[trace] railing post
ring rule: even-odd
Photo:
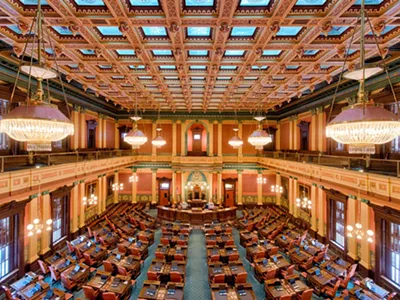
[[[397,177],[400,177],[400,163],[398,160],[397,163]]]
[[[51,156],[52,155],[48,154],[47,159],[47,165],[50,166],[51,160]]]
[[[348,169],[351,170],[351,158],[348,158]]]
[[[4,170],[4,157],[2,157],[1,160],[1,171],[3,174]]]

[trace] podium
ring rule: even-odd
[[[198,199],[194,199],[192,200],[187,200],[187,204],[188,202],[191,206],[192,207],[202,207],[200,208],[204,207],[204,205],[209,201],[205,200]]]

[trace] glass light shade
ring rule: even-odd
[[[34,226],[35,225],[39,224],[40,220],[37,218],[36,217],[33,221]]]
[[[28,151],[51,151],[51,142],[59,141],[65,138],[66,136],[74,134],[74,126],[70,120],[53,105],[44,103],[36,104],[28,103],[17,107],[5,116],[0,122],[0,132],[5,133],[11,138],[17,141],[23,142],[27,142]]]
[[[36,65],[31,65],[33,66],[28,65],[24,65],[19,69],[24,72],[31,75],[32,77],[40,79],[50,79],[55,78],[57,77],[57,73],[53,70],[48,68]]]
[[[164,138],[160,135],[157,136],[157,137],[152,140],[152,145],[156,147],[156,148],[160,148],[166,144],[166,142]]]
[[[373,238],[372,237],[368,237],[367,240],[370,244],[371,243],[373,242]]]
[[[374,236],[374,232],[371,230],[367,230],[367,235],[371,237],[372,236]]]
[[[263,146],[273,141],[272,140],[271,136],[268,133],[261,129],[261,125],[259,125],[259,128],[251,134],[248,138],[248,142],[255,147],[255,148],[260,150],[263,149]]]
[[[347,230],[351,232],[352,230],[353,232],[353,226],[349,225],[347,226]]]
[[[326,136],[331,138],[340,143],[350,145],[349,153],[368,153],[370,154],[375,152],[374,145],[384,144],[391,141],[399,135],[400,135],[400,123],[397,117],[392,113],[382,107],[369,104],[364,105],[359,103],[346,108],[328,124],[326,130]]]
[[[357,69],[347,72],[344,75],[343,73],[343,77],[351,80],[355,80],[359,81],[364,79],[365,80],[383,71],[383,69],[379,67],[363,67],[365,68]],[[365,73],[364,71],[365,69]]]
[[[132,149],[137,149],[145,143],[146,143],[148,139],[147,138],[141,130],[139,130],[135,125],[135,128],[128,133],[124,138],[124,141],[131,145],[132,147]]]
[[[298,197],[296,200],[297,203],[300,203],[300,199]]]
[[[51,231],[52,229],[52,227],[51,226],[47,226],[46,229],[46,231]]]
[[[29,237],[33,236],[33,232],[31,231],[29,231],[28,234]]]
[[[39,227],[36,231],[36,234],[41,234],[41,232],[42,232],[40,228]]]
[[[236,149],[242,146],[243,145],[243,141],[236,135],[234,135],[228,142],[230,146],[231,146],[235,149]]]
[[[31,231],[34,227],[34,225],[32,224],[28,224],[27,226],[27,230]]]
[[[48,219],[46,222],[47,225],[51,225],[52,223],[52,219]]]
[[[353,236],[351,232],[348,232],[347,235],[349,238],[352,238]]]
[[[357,237],[356,238],[359,240],[363,239],[361,238],[363,237],[359,234],[355,236]]]
[[[356,223],[355,226],[357,229],[361,229],[362,228],[362,224],[358,223]]]

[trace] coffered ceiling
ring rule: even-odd
[[[355,67],[359,59],[359,25],[349,49],[362,0],[118,0],[42,0],[46,26],[55,46],[47,43],[45,55],[54,68],[54,57],[68,81],[78,81],[87,92],[131,110],[135,107],[136,97],[140,108],[148,110],[201,112],[222,111],[254,111],[260,108],[273,109],[311,93],[332,80],[341,70],[346,59],[346,69]],[[0,39],[13,46],[16,56],[21,55],[27,38],[31,36],[29,27],[36,8],[37,0],[0,0]],[[391,46],[398,43],[400,38],[400,0],[366,0],[366,8],[383,53],[387,55]],[[369,28],[366,37],[367,58],[375,56],[379,53]]]

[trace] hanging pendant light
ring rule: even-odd
[[[159,122],[157,122],[157,126],[156,131],[157,131],[157,135],[152,141],[152,145],[156,147],[156,148],[160,148],[166,144],[166,142],[164,138],[161,135],[162,128],[160,127],[158,127]],[[160,108],[158,111],[158,120],[156,121],[159,121],[160,117]]]
[[[272,185],[271,188],[271,192],[282,193],[283,193],[283,187],[279,185]]]
[[[296,198],[296,206],[298,207],[310,209],[312,208],[312,201],[309,199],[308,198],[305,193],[305,185],[303,186],[302,197],[300,197]]]
[[[238,135],[238,128],[234,128],[233,130],[234,132],[234,136],[228,141],[229,145],[236,149],[242,146],[243,144],[243,142]]]
[[[51,231],[52,229],[52,225],[53,221],[51,218],[46,220],[45,224],[41,222],[40,216],[39,214],[39,218],[35,218],[32,222],[33,223],[28,224],[26,228],[28,231],[28,236],[30,237],[34,235],[34,234],[39,235],[41,234],[44,228],[45,228],[46,231]],[[42,211],[41,208],[40,194],[41,196],[40,186],[40,182],[39,180],[38,195],[37,201],[38,205],[38,210],[40,215]]]
[[[114,191],[118,191],[123,190],[124,186],[124,185],[123,183],[117,184],[119,183],[115,183],[113,184],[112,185],[112,190]]]
[[[365,80],[370,77],[379,73],[383,70],[378,67],[365,67],[365,0],[362,0],[361,11],[360,58],[360,68],[342,75],[346,78],[359,81],[360,83],[357,99],[357,103],[346,108],[327,125],[326,132],[326,136],[331,138],[340,143],[349,145],[349,153],[354,154],[375,154],[375,145],[384,144],[391,141],[400,134],[400,122],[398,117],[381,106],[377,106],[367,99],[365,93]],[[389,75],[388,79],[397,105],[397,101]],[[332,107],[336,97],[336,92],[332,102]],[[373,34],[374,34],[372,26],[371,28]],[[380,50],[378,43],[377,48]]]
[[[262,125],[261,123],[263,119],[265,118],[260,116],[253,118],[259,121],[258,129],[253,132],[248,138],[248,142],[252,145],[258,150],[262,150],[265,145],[273,141],[270,135],[262,129]]]
[[[0,132],[5,133],[11,138],[17,141],[27,142],[27,151],[52,151],[51,142],[59,141],[70,135],[74,135],[74,126],[68,117],[59,111],[56,105],[50,104],[50,90],[48,86],[46,96],[43,87],[43,80],[53,79],[60,76],[55,71],[46,67],[46,63],[42,56],[44,40],[48,41],[51,47],[51,38],[44,23],[44,19],[40,1],[38,1],[38,7],[35,17],[31,26],[34,30],[33,35],[32,54],[35,46],[37,47],[37,62],[34,62],[32,57],[29,65],[22,65],[29,45],[25,45],[24,52],[22,56],[21,63],[16,79],[10,101],[12,101],[21,71],[28,74],[28,82],[27,101],[14,109],[0,120]],[[36,90],[32,96],[30,87],[34,84],[32,78],[36,78]],[[62,80],[59,77],[63,92],[64,99],[67,104],[67,102]],[[48,36],[45,38],[43,34],[43,27]],[[54,57],[57,67],[56,57]]]
[[[132,146],[132,149],[137,149],[145,143],[146,143],[148,139],[147,138],[142,131],[138,129],[137,124],[137,123],[141,118],[137,113],[137,94],[136,92],[135,101],[135,115],[130,118],[134,121],[133,128],[133,129],[125,135],[124,140],[124,141]]]

